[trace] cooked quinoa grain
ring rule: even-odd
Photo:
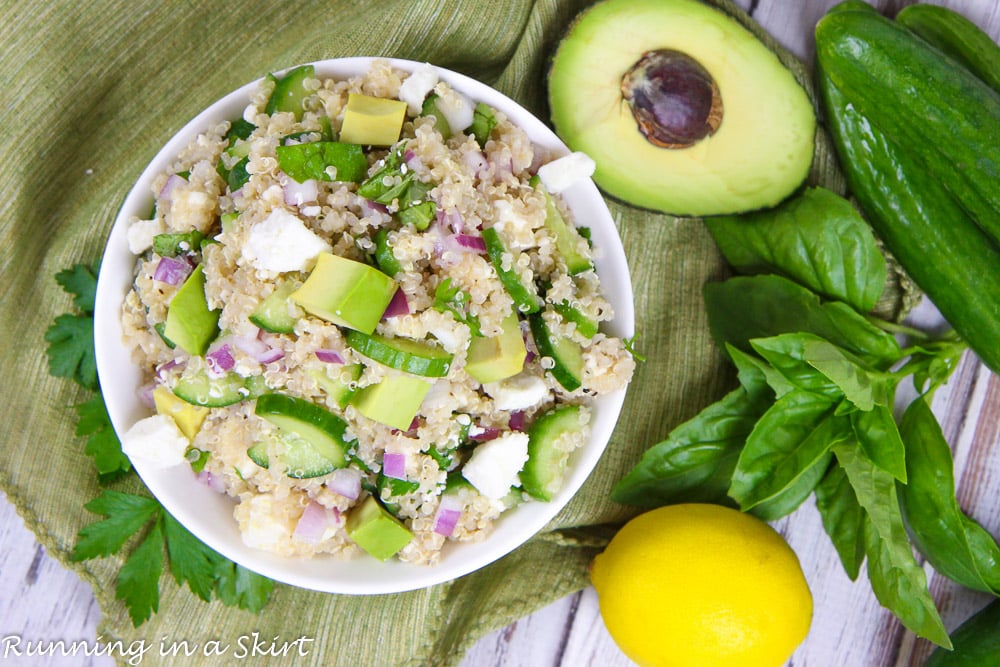
[[[599,329],[614,316],[592,264],[595,249],[575,226],[565,205],[532,177],[547,156],[537,154],[527,135],[497,111],[469,99],[426,70],[400,93],[410,74],[378,60],[364,76],[346,79],[318,78],[308,68],[262,82],[239,119],[205,129],[152,184],[155,206],[149,219],[132,221],[127,238],[137,257],[134,282],[121,314],[127,345],[149,379],[143,393],[158,412],[169,414],[191,443],[185,460],[202,481],[234,499],[234,515],[247,545],[288,556],[388,557],[434,565],[447,542],[483,540],[505,510],[556,491],[572,453],[589,439],[592,398],[624,388],[635,365],[623,342]],[[387,130],[354,104],[358,102],[405,106],[394,143],[348,145],[334,140],[353,122],[364,132]],[[378,522],[396,525],[397,542],[389,550],[372,536]],[[363,525],[360,507],[374,496],[379,520]],[[573,419],[539,419],[570,405]],[[289,90],[297,94],[295,107],[282,101]],[[475,476],[462,470],[475,457]]]

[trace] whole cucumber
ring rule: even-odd
[[[817,67],[819,91],[829,127],[851,190],[878,235],[912,278],[928,296],[955,330],[991,370],[1000,374],[1000,250],[986,233],[976,225],[934,173],[877,128],[848,101],[826,72],[829,50],[821,49]],[[818,39],[825,40],[825,36],[817,32]]]
[[[1000,48],[991,37],[970,20],[947,7],[927,4],[916,4],[905,7],[897,15],[895,20],[905,26],[931,44],[959,62],[993,89],[1000,91]]]
[[[982,667],[1000,665],[1000,600],[995,600],[967,620],[952,633],[953,650],[949,651],[937,648],[925,664],[925,667]]]
[[[817,58],[832,83],[847,97],[847,101],[898,147],[910,154],[952,194],[954,198],[992,238],[1000,240],[1000,121],[1000,95],[954,60],[947,57],[903,26],[873,11],[832,11],[819,21],[816,28]]]

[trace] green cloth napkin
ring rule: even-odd
[[[56,316],[73,308],[52,276],[62,269],[99,258],[116,212],[144,166],[173,133],[213,100],[264,73],[311,60],[352,55],[392,56],[430,62],[468,74],[502,90],[546,120],[545,79],[548,57],[585,0],[419,0],[259,2],[238,3],[124,0],[0,2],[0,71],[3,100],[0,106],[0,271],[0,418],[4,431],[0,486],[49,552],[92,584],[104,615],[101,639],[151,643],[142,665],[170,662],[156,655],[160,640],[235,643],[257,632],[264,639],[314,638],[296,665],[454,665],[480,637],[587,585],[587,566],[617,526],[636,511],[610,501],[609,491],[648,447],[732,386],[733,375],[710,340],[701,297],[702,284],[725,276],[726,268],[700,221],[658,215],[609,202],[625,245],[635,290],[639,350],[648,357],[635,374],[620,423],[603,459],[580,493],[540,535],[498,562],[456,581],[411,593],[371,597],[329,595],[278,585],[267,608],[259,615],[200,600],[164,575],[158,614],[136,630],[113,593],[120,558],[68,562],[79,529],[97,518],[82,507],[100,491],[93,467],[74,431],[74,406],[86,397],[72,382],[48,376],[43,333]],[[825,142],[820,136],[812,181],[840,190],[844,186]],[[781,55],[808,88],[810,75],[792,56]],[[231,664],[232,649],[226,658],[188,658],[188,664]],[[753,24],[727,0],[716,0],[748,25]],[[116,487],[139,492],[138,480]]]

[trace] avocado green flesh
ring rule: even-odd
[[[350,538],[363,549],[375,558],[384,561],[393,556],[411,541],[413,534],[400,522],[385,510],[374,497],[368,496],[366,500],[352,510],[347,517],[346,529]]]
[[[292,294],[291,298],[309,313],[333,323],[370,334],[375,330],[397,287],[393,279],[371,266],[329,253],[320,253],[316,266],[302,286]]]
[[[361,388],[351,399],[350,403],[363,415],[372,420],[403,431],[408,430],[431,386],[430,382],[408,375],[395,375],[385,377],[380,383]]]
[[[555,131],[573,150],[585,152],[596,161],[594,180],[606,193],[635,205],[678,215],[707,215],[737,212],[770,206],[787,197],[803,182],[811,166],[816,120],[811,102],[792,74],[764,44],[725,13],[693,0],[607,0],[592,7],[577,19],[555,54],[549,75],[549,97]],[[690,55],[710,73],[720,90],[725,115],[716,133],[685,149],[657,148],[640,133],[629,106],[622,97],[621,78],[644,53],[659,49],[672,49]]]
[[[466,371],[472,378],[484,384],[494,382],[516,375],[523,369],[527,353],[517,314],[512,313],[502,322],[502,330],[499,335],[490,337],[476,336],[471,339],[467,352]]]
[[[162,336],[191,355],[200,356],[205,354],[209,345],[218,333],[219,311],[210,309],[205,294],[205,278],[203,265],[199,264],[188,277],[171,300],[168,307],[165,325]]]

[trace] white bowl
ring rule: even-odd
[[[245,546],[233,515],[233,501],[198,482],[187,465],[160,470],[139,464],[134,467],[150,491],[180,523],[217,552],[249,569],[280,582],[318,591],[347,594],[383,594],[417,589],[448,581],[483,567],[516,549],[548,524],[580,488],[601,457],[621,411],[625,390],[601,397],[593,403],[592,435],[586,445],[574,452],[563,488],[550,503],[528,502],[503,514],[487,539],[477,543],[448,543],[437,566],[421,566],[392,561],[383,563],[369,557],[341,560],[328,557],[301,559],[283,557]],[[123,343],[119,317],[123,300],[131,286],[136,258],[129,251],[125,230],[132,216],[145,217],[152,204],[151,182],[193,138],[215,123],[240,117],[259,81],[245,85],[210,105],[173,136],[145,169],[126,198],[110,234],[101,265],[96,298],[95,335],[97,364],[102,390],[113,426],[119,435],[149,412],[138,399],[142,375]],[[609,211],[596,186],[590,180],[575,184],[563,195],[578,225],[590,227],[599,256],[595,262],[606,296],[616,311],[608,333],[623,337],[634,334],[633,293],[624,251]],[[439,68],[440,78],[456,89],[503,112],[535,142],[555,157],[570,152],[547,126],[507,96],[469,77]],[[359,57],[314,62],[317,76],[345,78],[366,73],[374,59]],[[390,59],[391,65],[410,72],[422,63]]]

